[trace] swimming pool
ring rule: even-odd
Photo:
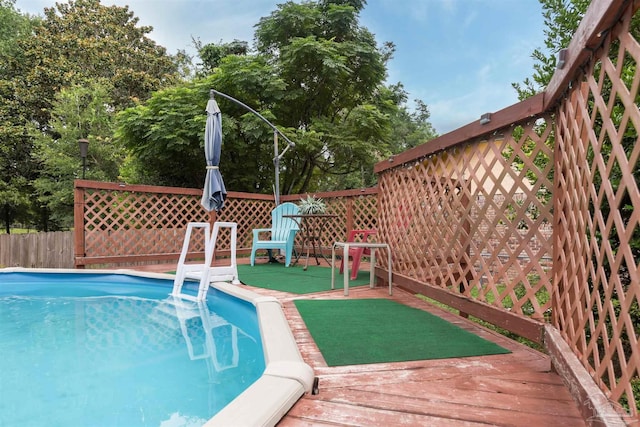
[[[0,367],[0,425],[172,425],[225,425],[229,420],[240,421],[238,410],[245,413],[250,404],[254,423],[273,425],[303,393],[310,390],[314,372],[301,360],[297,347],[292,351],[291,342],[282,346],[282,338],[293,337],[289,331],[261,334],[260,322],[268,321],[271,326],[279,324],[274,304],[281,309],[276,300],[249,293],[237,286],[224,283],[215,284],[207,296],[207,304],[177,301],[168,296],[173,283],[164,275],[138,275],[70,270],[63,272],[34,272],[22,269],[5,269],[0,273],[0,354],[6,355]],[[265,386],[271,389],[276,384],[279,391],[265,396]],[[280,394],[280,402],[273,406],[271,400]],[[21,351],[14,346],[26,346],[30,351]],[[22,372],[17,368],[21,363],[27,366]],[[72,286],[61,286],[70,281]]]

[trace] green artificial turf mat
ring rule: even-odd
[[[300,264],[294,266],[286,267],[282,264],[272,263],[265,263],[252,266],[243,264],[237,266],[239,279],[243,283],[251,286],[299,294],[304,294],[331,290],[331,268],[315,266],[309,266],[305,272]],[[350,280],[349,287],[369,285],[369,271],[360,271],[356,280]],[[343,291],[343,275],[339,273],[340,269],[336,268],[335,277],[335,289]]]
[[[510,353],[511,352],[496,344],[473,334],[430,313],[386,299],[340,299],[336,300],[296,300],[295,304],[315,342],[319,348],[328,366],[335,366],[450,358]]]

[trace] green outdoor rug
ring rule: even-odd
[[[311,266],[305,272],[302,265],[298,264],[294,266],[286,267],[282,264],[270,263],[262,263],[254,266],[246,265],[238,265],[238,275],[241,282],[247,285],[268,289],[298,294],[304,294],[331,290],[331,269],[327,267]],[[349,286],[354,287],[369,284],[369,271],[360,271],[356,280],[350,280]],[[335,278],[335,289],[343,291],[343,276],[336,267]]]
[[[510,351],[480,337],[427,312],[385,299],[345,299],[343,300],[296,300],[295,304],[314,340],[321,352],[328,366],[336,366],[450,358],[510,353]]]

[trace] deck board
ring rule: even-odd
[[[294,406],[278,425],[283,427],[312,425],[373,426],[458,426],[491,425],[514,426],[550,425],[557,426],[586,426],[580,415],[577,406],[559,376],[552,371],[548,356],[458,316],[427,303],[402,289],[394,289],[394,295],[389,297],[386,288],[350,288],[350,295],[345,297],[341,291],[308,295],[273,295],[283,302],[284,310],[304,359],[315,371],[319,379],[319,395],[305,396]],[[327,366],[292,301],[302,299],[345,298],[387,298],[428,311],[469,331],[511,350],[511,354],[435,360],[334,367]]]
[[[258,294],[275,297],[282,302],[284,311],[303,358],[314,370],[319,380],[319,395],[304,395],[278,423],[278,427],[329,426],[537,426],[586,426],[571,395],[559,376],[551,368],[551,363],[548,356],[470,321],[426,302],[399,288],[394,288],[393,296],[388,296],[388,288],[350,287],[350,296],[344,297],[342,290],[314,294],[298,295],[247,286]],[[328,367],[293,303],[297,299],[389,298],[404,304],[427,311],[510,350],[511,354],[392,363]]]

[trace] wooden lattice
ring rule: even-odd
[[[551,128],[547,118],[542,117],[501,131],[486,139],[480,138],[391,170],[380,177],[380,227],[383,239],[392,246],[394,271],[422,282],[433,284],[498,307],[542,320],[550,306],[551,282],[547,273],[551,266],[552,243],[550,226],[552,219],[550,198],[552,157],[549,141]]]
[[[183,243],[187,224],[191,222],[211,222],[218,221],[235,222],[237,226],[237,253],[244,256],[250,252],[253,238],[252,230],[256,228],[268,228],[271,224],[271,211],[276,206],[272,197],[254,194],[230,192],[220,213],[207,213],[200,204],[201,190],[78,181],[76,185],[76,228],[85,232],[76,234],[76,266],[94,264],[115,264],[128,265],[141,262],[155,262],[177,259]],[[321,249],[328,254],[333,242],[344,240],[348,230],[355,226],[375,229],[376,213],[376,188],[360,191],[343,191],[321,194],[328,207],[328,213],[337,214],[336,218],[328,222],[322,234]],[[223,227],[217,241],[216,252],[218,256],[229,255],[231,238],[229,230]],[[202,256],[204,240],[201,229],[195,229],[189,248],[192,257]],[[308,195],[284,196],[283,200],[296,202]],[[300,232],[296,241],[298,250],[302,249],[302,240]]]
[[[237,248],[240,253],[245,253],[250,250],[252,243],[252,230],[255,228],[265,228],[270,226],[271,222],[271,212],[275,205],[274,200],[249,198],[250,196],[243,193],[231,193],[227,199],[223,210],[216,215],[216,220],[237,223]],[[225,238],[219,241],[220,249],[224,251],[230,249],[230,235],[225,235]]]
[[[125,187],[118,186],[106,190],[90,188],[84,192],[84,257],[110,257],[131,255],[176,253],[180,251],[187,222],[208,221],[208,215],[199,205],[200,199],[197,193],[185,194],[157,193],[151,188],[147,191],[131,190]],[[202,244],[195,250],[203,250]]]
[[[553,315],[553,322],[597,383],[620,408],[637,421],[640,396],[640,348],[638,341],[640,330],[640,246],[640,147],[638,133],[640,126],[639,64],[640,58],[638,2],[630,2],[620,20],[603,34],[601,46],[595,50],[560,106],[557,118],[557,140],[555,196],[555,236],[554,297],[557,301]]]

